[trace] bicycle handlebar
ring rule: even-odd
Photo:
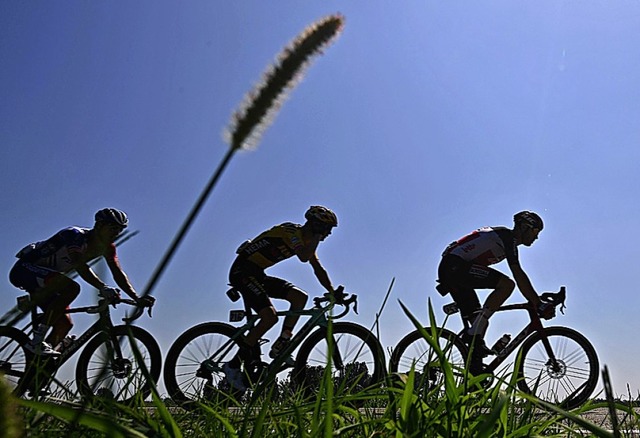
[[[339,286],[336,290],[334,294],[326,293],[321,297],[314,297],[314,306],[320,308],[322,303],[329,302],[343,306],[344,310],[339,314],[333,316],[333,319],[338,319],[346,315],[351,309],[352,304],[353,306],[353,310],[356,314],[358,313],[357,306],[357,295],[344,293],[344,286]]]
[[[150,295],[146,295],[138,301],[132,300],[122,300],[128,302],[128,304],[136,305],[137,306],[135,310],[131,316],[123,318],[123,322],[127,323],[131,323],[140,317],[144,313],[144,309],[148,307],[148,314],[151,319],[152,315],[152,309],[155,302],[155,298]]]
[[[551,292],[547,292],[543,293],[540,297],[541,301],[548,303],[556,307],[561,304],[560,311],[563,315],[566,307],[565,303],[566,297],[566,287],[562,286],[559,291],[559,292],[555,293]]]
[[[91,308],[87,309],[87,313],[93,314],[102,312],[107,309],[110,304],[115,308],[117,304],[127,304],[133,306],[137,306],[131,316],[125,317],[122,320],[127,323],[132,322],[140,317],[144,313],[144,309],[148,308],[149,317],[152,317],[152,308],[155,302],[155,298],[149,295],[141,299],[142,302],[131,299],[123,299],[118,297],[108,298],[102,298],[98,301],[98,305]]]

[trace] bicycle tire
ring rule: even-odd
[[[121,326],[112,327],[111,335],[117,337],[124,357],[118,362],[109,357],[110,341],[106,342],[105,333],[99,333],[91,339],[81,353],[76,366],[76,382],[79,392],[85,397],[103,396],[111,398],[119,402],[128,403],[140,396],[144,399],[149,395],[152,385],[156,384],[160,376],[162,359],[159,345],[151,334],[138,326]],[[135,346],[139,351],[144,363],[138,365],[129,334],[129,330],[136,342]],[[153,381],[148,381],[142,369],[142,365],[146,368]]]
[[[362,326],[348,322],[337,322],[332,325],[334,356],[331,361],[333,380],[336,387],[346,392],[357,392],[363,389],[372,387],[382,382],[386,375],[384,351],[379,341],[372,332]],[[295,360],[292,378],[297,387],[304,389],[307,395],[315,395],[322,382],[322,377],[329,362],[326,328],[320,328],[311,334],[301,345]],[[336,352],[339,352],[342,366],[336,367]]]
[[[446,382],[446,375],[443,369],[443,360],[447,361],[451,367],[454,387],[460,385],[464,379],[465,361],[468,355],[468,348],[456,333],[444,328],[434,328],[438,344],[442,353],[442,356],[436,351],[419,330],[414,330],[401,339],[392,352],[389,367],[391,373],[408,374],[413,367],[414,371],[414,379],[415,391],[422,396],[432,393],[437,395],[444,393]],[[434,333],[430,326],[423,329],[430,335]]]
[[[565,327],[547,327],[544,331],[551,344],[555,356],[558,361],[558,367],[552,368],[542,341],[542,337],[539,333],[535,333],[524,341],[520,351],[522,356],[518,369],[518,386],[523,392],[534,395],[540,399],[560,406],[565,409],[573,409],[583,404],[592,394],[598,382],[599,368],[599,362],[596,351],[588,339],[575,330]]]
[[[3,376],[5,382],[12,393],[19,397],[23,395],[27,388],[27,382],[23,381],[31,362],[32,355],[25,347],[30,341],[29,337],[23,332],[15,327],[4,326],[0,328],[0,372]]]
[[[228,324],[219,322],[208,322],[194,326],[186,331],[176,339],[168,351],[164,366],[164,382],[169,395],[173,401],[179,404],[186,404],[204,399],[210,399],[216,388],[225,393],[229,392],[230,388],[221,370],[201,370],[201,364],[214,353],[236,333],[237,328]],[[230,361],[239,350],[236,344],[224,357],[220,359],[220,363]]]

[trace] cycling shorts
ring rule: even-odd
[[[58,271],[36,265],[21,260],[17,260],[10,272],[9,277],[11,283],[18,288],[25,290],[32,295],[42,290],[46,286],[51,285],[53,281],[60,277],[68,278]],[[60,292],[47,293],[45,299],[40,298],[39,307],[45,309],[60,297]]]
[[[249,263],[244,263],[234,262],[231,269],[229,278],[230,284],[240,292],[244,300],[245,304],[256,312],[272,305],[270,298],[286,299],[289,291],[295,287],[293,284],[283,279],[266,275],[264,271],[257,267]]]
[[[438,268],[439,281],[448,288],[452,297],[459,307],[463,317],[470,317],[473,313],[481,308],[481,306],[475,289],[495,289],[500,280],[508,276],[490,267],[466,261],[456,255],[448,254],[443,257]]]

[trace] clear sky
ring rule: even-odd
[[[517,210],[533,209],[543,216],[546,227],[532,248],[520,247],[521,262],[539,292],[568,288],[567,310],[550,324],[573,327],[587,336],[597,349],[602,364],[609,367],[617,395],[640,394],[638,295],[634,268],[639,249],[632,237],[640,216],[637,175],[640,159],[640,4],[636,1],[437,2],[427,1],[380,2],[218,1],[59,2],[6,0],[0,3],[0,220],[2,224],[0,269],[8,274],[17,251],[29,242],[45,239],[68,225],[91,226],[94,211],[110,205],[126,211],[139,235],[118,249],[121,262],[137,289],[142,290],[227,148],[221,135],[235,109],[279,51],[314,20],[339,11],[347,18],[343,34],[309,69],[302,83],[293,91],[256,150],[237,153],[154,291],[157,301],[154,317],[139,322],[157,337],[164,353],[179,334],[198,322],[225,319],[234,306],[225,296],[228,271],[238,244],[279,222],[301,222],[309,205],[327,205],[338,214],[340,225],[317,251],[334,282],[359,295],[360,313],[349,318],[370,327],[393,277],[396,281],[381,320],[382,344],[390,348],[413,327],[398,305],[400,299],[425,323],[429,297],[442,318],[441,306],[448,302],[434,291],[437,265],[446,244],[482,225],[508,225]],[[296,283],[313,297],[322,291],[309,266],[291,258],[268,271]],[[495,315],[487,335],[488,344],[505,332],[515,334],[526,321],[525,315]],[[0,307],[9,310],[20,293],[3,277]],[[87,286],[77,304],[93,303],[96,294]],[[92,318],[77,316],[77,332],[87,327]],[[517,291],[509,302],[522,300]],[[509,272],[504,262],[496,268]]]

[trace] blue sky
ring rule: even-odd
[[[521,262],[539,292],[568,288],[567,312],[552,323],[576,328],[588,337],[611,372],[616,394],[640,393],[636,278],[633,267],[638,253],[632,236],[640,211],[633,187],[637,187],[640,102],[640,4],[633,1],[444,2],[406,1],[392,7],[383,2],[214,2],[210,1],[0,2],[0,194],[3,249],[0,266],[8,274],[18,249],[70,225],[91,226],[94,211],[109,205],[125,210],[139,235],[119,249],[120,260],[135,286],[142,290],[227,148],[221,137],[234,111],[280,50],[311,22],[338,11],[347,18],[342,36],[313,64],[254,150],[237,153],[153,293],[158,298],[154,318],[139,321],[157,337],[164,353],[179,333],[201,321],[226,319],[233,306],[225,297],[228,270],[238,244],[283,221],[301,222],[308,205],[323,204],[337,212],[341,224],[317,251],[334,282],[359,295],[360,315],[350,319],[371,326],[393,277],[396,285],[381,318],[382,344],[392,346],[413,327],[398,305],[400,299],[425,323],[428,298],[438,307],[448,302],[433,290],[440,253],[449,242],[483,225],[509,225],[514,212],[528,208],[541,213],[547,226],[533,247],[521,249]],[[291,259],[269,270],[315,295],[322,291],[309,266]],[[506,314],[493,317],[488,342],[507,332],[515,334],[527,317]],[[0,307],[10,309],[19,293],[4,276]],[[91,303],[96,297],[87,285],[77,304]],[[77,331],[92,322],[77,316]],[[517,291],[509,302],[521,301]]]

